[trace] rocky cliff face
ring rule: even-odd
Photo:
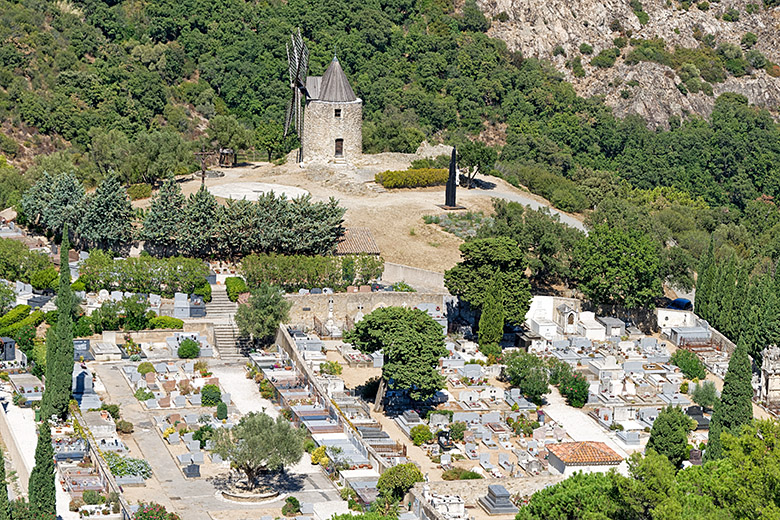
[[[711,111],[716,97],[726,91],[744,94],[751,102],[768,108],[776,114],[780,108],[780,78],[770,76],[763,70],[754,70],[751,74],[737,78],[729,75],[724,83],[713,83],[713,97],[702,93],[684,95],[676,86],[681,80],[671,67],[645,61],[631,66],[625,62],[626,48],[612,68],[602,69],[589,65],[590,56],[583,56],[582,61],[586,74],[578,79],[566,65],[567,60],[580,55],[579,46],[585,42],[593,47],[593,55],[614,46],[613,39],[628,32],[634,38],[663,38],[670,52],[676,47],[697,48],[700,44],[693,33],[714,35],[717,44],[728,43],[738,44],[746,32],[753,32],[757,37],[756,49],[772,62],[780,63],[780,7],[766,9],[761,0],[724,0],[709,4],[709,10],[700,10],[695,1],[686,12],[676,0],[643,0],[642,5],[650,20],[643,26],[627,0],[476,0],[484,13],[493,19],[489,34],[505,41],[511,50],[521,50],[525,56],[533,56],[551,60],[583,96],[602,95],[617,115],[640,114],[652,125],[665,125],[669,116],[693,113],[707,116]],[[739,11],[739,21],[722,21],[722,16],[729,8]],[[553,52],[559,45],[566,54],[553,56]],[[618,23],[623,31],[614,30]]]

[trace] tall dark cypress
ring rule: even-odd
[[[54,452],[51,440],[51,431],[48,421],[44,420],[39,427],[38,438],[35,455],[35,464],[29,479],[29,501],[32,510],[42,515],[51,514],[56,514],[56,494]]]
[[[730,359],[720,400],[715,406],[712,423],[710,428],[706,456],[707,460],[713,460],[722,457],[722,449],[720,435],[724,432],[738,434],[741,427],[752,419],[752,405],[753,389],[751,384],[752,374],[751,365],[747,350],[748,332],[741,336],[736,349]]]
[[[711,237],[708,251],[704,256],[698,270],[697,276],[695,298],[695,309],[697,314],[705,320],[709,320],[709,305],[711,300],[714,271],[714,247],[713,240]]]
[[[76,304],[70,283],[70,275],[68,259],[69,243],[67,225],[63,229],[63,237],[60,256],[60,278],[56,304],[58,312],[57,321],[54,328],[47,333],[46,340],[47,351],[46,386],[41,406],[42,416],[48,419],[52,416],[66,417],[71,394],[73,365],[73,323],[72,318]]]

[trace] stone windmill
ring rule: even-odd
[[[301,144],[298,154],[298,162],[347,163],[359,158],[362,153],[362,100],[356,96],[335,54],[323,76],[307,76],[309,52],[298,30],[297,34],[293,34],[287,48],[291,94],[285,126],[285,136],[294,125]]]

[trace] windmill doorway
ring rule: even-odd
[[[335,157],[339,158],[343,157],[343,150],[344,140],[342,139],[336,139],[335,142]]]

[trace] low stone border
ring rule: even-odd
[[[274,491],[256,494],[238,493],[223,491],[221,493],[224,498],[232,501],[248,503],[254,502],[254,503],[267,501],[274,498],[278,497],[280,493],[278,491]]]

